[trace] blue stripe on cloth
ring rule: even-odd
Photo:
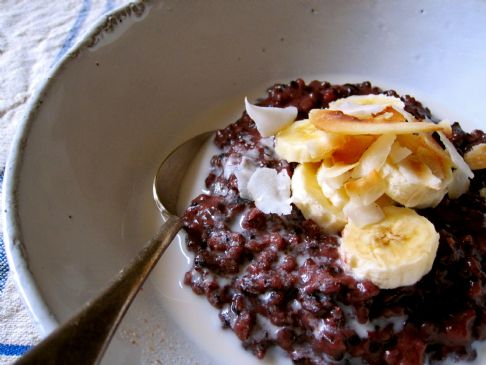
[[[26,345],[16,345],[4,344],[0,344],[0,355],[7,356],[20,356],[32,348],[32,346]]]
[[[5,253],[5,251],[2,234],[1,236],[0,234],[0,292],[4,289],[7,279],[9,268],[7,260]]]
[[[9,269],[7,260],[3,241],[3,237],[0,232],[0,292],[2,291],[5,286]],[[2,183],[4,175],[4,170],[3,168],[0,172],[0,187]]]
[[[91,7],[91,0],[83,0],[83,4],[81,8],[73,25],[69,31],[67,36],[63,44],[55,58],[53,63],[51,67],[59,61],[59,60],[69,49],[73,44],[75,40],[78,35],[80,30],[88,15]]]

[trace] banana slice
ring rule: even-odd
[[[359,228],[352,223],[348,223],[343,231],[340,249],[340,255],[347,269],[357,278],[361,280],[366,279],[383,289],[390,289],[414,284],[430,271],[435,258],[439,242],[439,236],[432,223],[411,209],[390,206],[383,208],[384,219],[378,223]]]
[[[308,162],[318,162],[330,156],[338,147],[343,145],[346,139],[345,136],[328,133],[319,130],[308,120],[301,120],[294,123],[278,132],[275,139],[275,150],[278,155],[289,162],[297,162],[301,163]]]
[[[292,195],[292,201],[300,210],[306,219],[311,219],[328,233],[336,233],[342,230],[342,229],[348,221],[341,210],[335,207],[323,193],[317,181],[317,169],[319,165],[308,163],[298,165],[294,172],[291,183]]]
[[[469,166],[472,170],[486,169],[486,143],[481,143],[472,147],[472,149],[466,153],[465,152],[464,159]]]
[[[436,207],[447,193],[447,185],[442,181],[441,186],[436,186],[441,182],[430,171],[426,165],[416,160],[411,161],[410,156],[398,164],[386,162],[382,169],[381,174],[386,182],[386,186],[385,193],[395,201],[409,208],[417,208]]]

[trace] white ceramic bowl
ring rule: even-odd
[[[5,236],[9,261],[21,293],[43,332],[47,333],[73,313],[115,274],[141,246],[157,226],[158,216],[151,197],[151,183],[155,169],[164,155],[180,142],[192,135],[233,121],[243,108],[243,96],[264,95],[267,86],[299,77],[337,82],[355,82],[369,80],[376,84],[419,97],[437,116],[460,120],[466,128],[484,127],[484,88],[486,84],[486,1],[401,1],[371,0],[351,1],[295,1],[289,0],[239,1],[217,0],[195,2],[168,0],[141,4],[117,12],[95,29],[58,67],[40,90],[18,132],[5,175]],[[179,283],[167,283],[168,265],[180,255],[176,244],[172,253],[164,257],[129,312],[105,359],[106,364],[173,363],[253,364],[255,359],[242,351],[230,333],[218,330],[216,310],[206,317],[192,310],[194,296],[174,302],[171,292]],[[215,330],[204,336],[195,336],[187,326],[191,320],[214,326]],[[276,356],[265,363],[279,362]]]

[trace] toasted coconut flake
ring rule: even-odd
[[[322,192],[336,208],[342,209],[344,205],[349,202],[349,198],[346,193],[345,189],[342,187],[335,188],[330,185],[326,182],[321,180],[322,181],[318,181],[319,185],[321,188]]]
[[[396,203],[392,198],[385,194],[384,194],[375,201],[375,203],[379,205],[380,207],[391,206],[396,205]]]
[[[333,164],[329,166],[327,163],[323,162],[320,167],[318,173],[319,174],[320,174],[325,178],[330,178],[337,177],[344,174],[352,169],[357,166],[357,163],[350,164],[346,164],[339,162],[335,164]]]
[[[443,126],[443,129],[442,131],[449,139],[452,135],[452,127],[450,122],[446,120],[443,120],[438,123],[438,124],[442,126]]]
[[[433,138],[432,134],[421,134],[420,137],[424,147],[431,150],[435,154],[436,154],[438,159],[442,160],[443,163],[450,167],[452,164],[451,158],[449,153],[440,146],[438,142]]]
[[[353,177],[358,178],[369,174],[375,170],[377,171],[381,169],[387,158],[391,150],[391,147],[396,138],[395,135],[386,134],[381,136],[368,148],[359,161],[359,165],[353,170]]]
[[[360,205],[355,202],[351,201],[342,209],[344,213],[353,224],[359,227],[363,227],[367,225],[377,223],[384,219],[384,214],[381,208],[378,204],[374,203],[367,205]]]
[[[349,178],[351,173],[347,172],[343,174],[333,177],[329,177],[324,174],[319,167],[317,174],[317,177],[318,181],[321,186],[325,185],[329,186],[330,189],[340,189]]]
[[[351,116],[346,115],[339,111],[321,110],[312,110],[310,113],[310,121],[319,129],[331,133],[353,135],[370,135],[393,134],[399,135],[408,134],[439,131],[443,130],[446,126],[428,122],[400,122],[392,123],[374,122],[370,120],[353,120]]]
[[[464,157],[465,162],[467,163],[472,170],[486,169],[486,143],[482,143],[476,145],[472,147],[472,149],[465,154]]]
[[[396,122],[405,122],[406,118],[392,107],[389,106],[379,113],[375,114],[373,114],[373,121],[376,122],[389,122],[387,123]]]
[[[405,135],[398,135],[397,138],[397,143],[398,143],[403,147],[407,148],[413,152],[416,152],[417,148],[425,145],[425,143],[422,138],[423,135],[407,134]]]
[[[392,162],[396,164],[398,163],[412,154],[411,150],[405,147],[400,146],[399,142],[394,142],[391,148],[390,154],[390,158]]]
[[[320,185],[324,188],[323,186],[326,185],[331,189],[336,190],[336,189],[340,189],[349,178],[350,177],[350,173],[348,172],[338,176],[334,177],[329,177],[323,176],[323,174],[318,172],[320,171],[318,170],[317,178]]]
[[[434,139],[430,134],[420,134],[418,135],[402,135],[397,137],[397,141],[402,146],[411,150],[423,162],[429,167],[434,175],[441,179],[445,179],[450,178],[452,163],[449,153],[442,148]]]
[[[344,184],[350,177],[350,172],[358,163],[350,164],[346,164],[340,163],[334,164],[329,164],[329,161],[323,161],[317,172],[317,179],[320,185],[328,185],[332,189],[337,189],[341,188]]]
[[[452,165],[449,159],[443,160],[440,155],[435,154],[435,152],[429,149],[423,147],[419,147],[416,152],[418,159],[427,165],[430,169],[433,175],[434,175],[443,181],[442,186],[446,186],[450,182],[452,170]]]
[[[362,135],[360,136],[346,136],[345,142],[341,145],[333,152],[332,157],[332,162],[335,163],[351,164],[355,163],[360,159],[363,154],[376,139],[376,136],[370,136]]]
[[[446,149],[450,155],[452,162],[456,168],[462,170],[467,177],[471,179],[474,177],[474,174],[468,165],[464,160],[450,140],[442,133],[438,132],[440,138]]]
[[[404,176],[412,183],[428,187],[435,190],[439,190],[442,189],[442,180],[435,176],[427,165],[418,159],[418,156],[412,155],[402,161],[397,165],[400,173]]]
[[[362,122],[363,120],[353,116],[346,114],[341,111],[337,110],[319,109],[312,109],[309,113],[309,119],[317,128],[316,122],[322,120],[330,122]]]
[[[385,193],[386,189],[386,183],[381,177],[377,170],[375,170],[366,176],[355,180],[348,181],[344,186],[347,194],[351,200],[357,202],[362,205],[369,205],[373,203]]]
[[[343,187],[344,183],[350,178],[350,170],[358,164],[354,164],[349,165],[341,164],[333,165],[328,162],[324,161],[323,162],[317,171],[317,181],[322,190],[323,194],[329,199],[334,206],[341,208],[347,203],[349,199]]]

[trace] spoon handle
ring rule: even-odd
[[[15,365],[56,365],[60,364],[81,365],[98,364],[116,330],[120,322],[141,286],[161,256],[167,248],[177,233],[182,227],[182,219],[170,215],[159,231],[145,246],[134,260],[120,272],[112,284],[93,300],[87,303],[83,309],[66,323],[56,330],[16,362]]]

